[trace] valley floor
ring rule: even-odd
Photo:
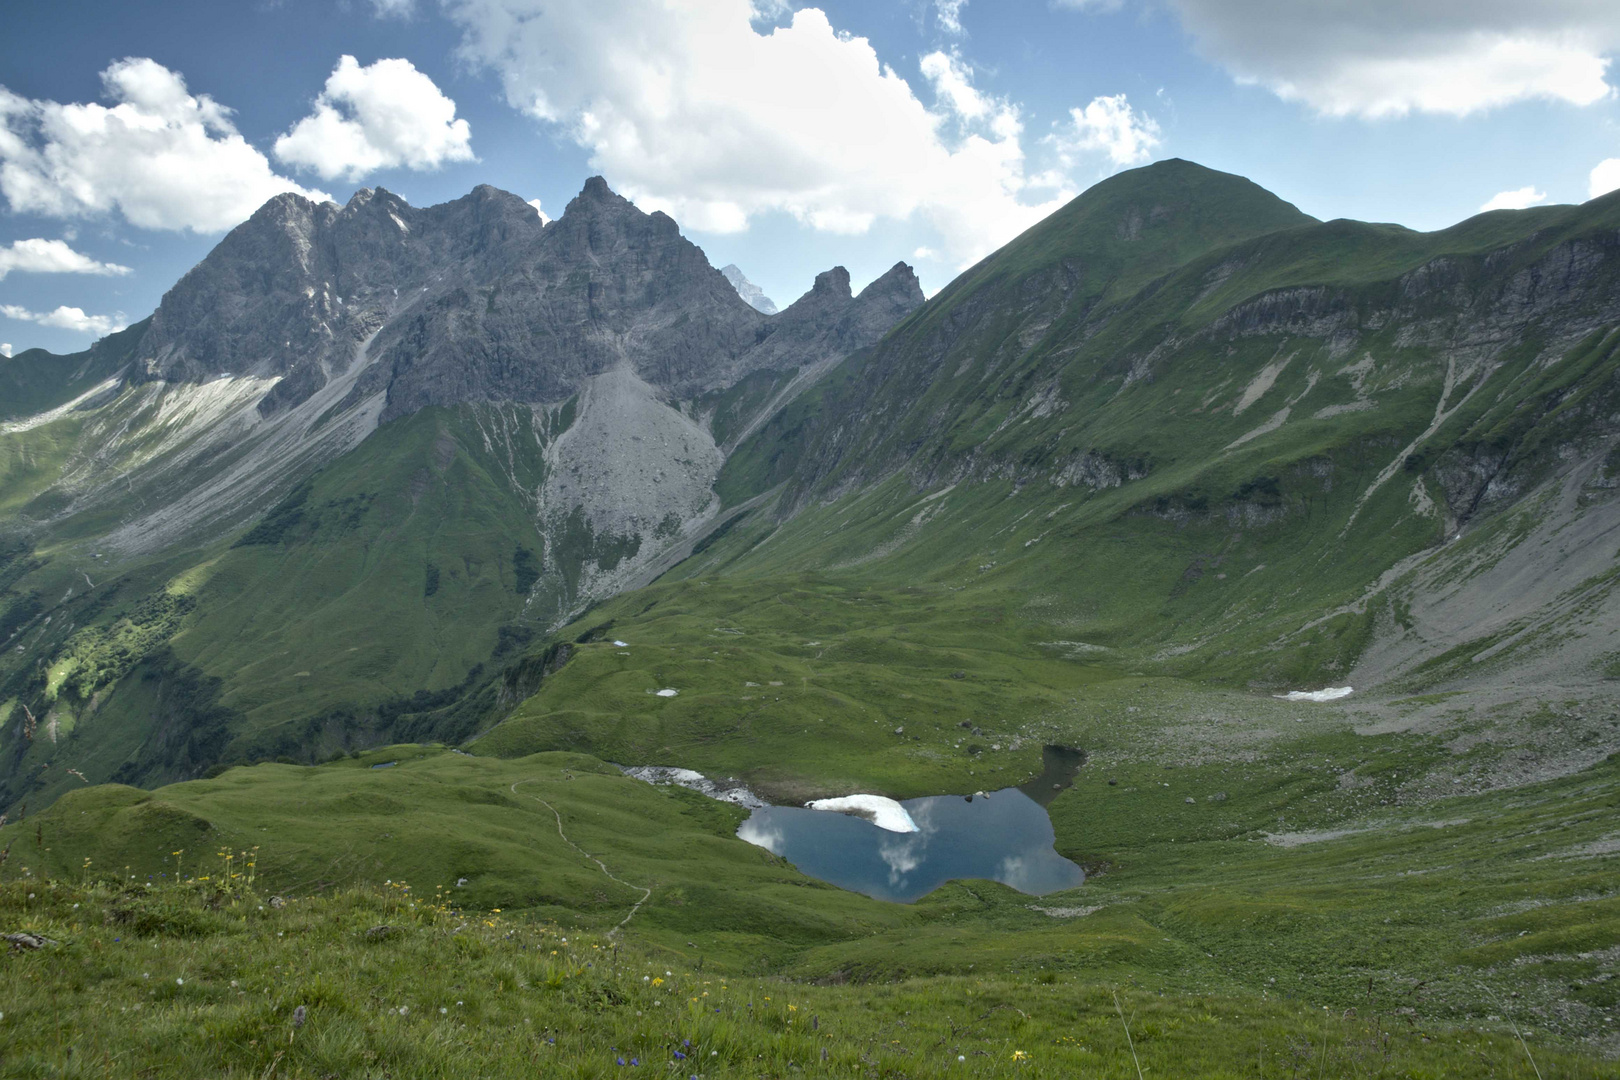
[[[0,931],[42,933],[55,943],[0,958],[0,1051],[5,1075],[467,1076],[619,1074],[621,1068],[707,1076],[1027,1074],[1141,1076],[1611,1076],[1620,1053],[1620,755],[1606,683],[1530,700],[1499,687],[1297,703],[1175,676],[1171,665],[1006,618],[992,597],[838,584],[807,576],[787,583],[670,582],[609,603],[563,633],[572,652],[509,717],[460,749],[403,743],[311,766],[263,762],[155,790],[83,784],[0,834]],[[745,809],[628,777],[611,763],[677,766],[742,780],[781,803],[860,791],[900,798],[1010,786],[1040,773],[1046,744],[1085,749],[1079,777],[1049,803],[1058,852],[1088,868],[1083,886],[1037,899],[991,881],[955,881],[907,906],[837,890],[735,836]]]

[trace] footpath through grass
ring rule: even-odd
[[[492,911],[463,911],[397,882],[286,902],[254,891],[246,860],[239,856],[192,880],[151,885],[108,877],[86,882],[15,880],[0,885],[0,926],[48,941],[0,956],[0,1073],[8,1077],[512,1077],[743,1076],[974,1077],[1507,1077],[1540,1075],[1574,1078],[1612,1076],[1612,1066],[1505,1032],[1434,1028],[1373,1010],[1324,1010],[1251,996],[1157,994],[1126,981],[1081,980],[1052,973],[921,978],[886,984],[830,986],[725,976],[696,966],[679,951]]]

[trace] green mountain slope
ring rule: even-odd
[[[100,340],[88,350],[68,356],[58,356],[41,349],[30,349],[9,358],[0,358],[0,421],[15,421],[57,409],[83,396],[107,380],[119,375],[129,364],[134,348],[147,327],[147,319]]]
[[[1373,621],[1402,605],[1382,575],[1461,533],[1498,531],[1502,515],[1571,486],[1585,493],[1558,520],[1610,521],[1605,458],[1620,433],[1613,423],[1620,316],[1620,199],[1478,218],[1433,235],[1353,222],[1298,223],[1251,213],[1248,238],[1173,244],[1153,229],[1176,230],[1177,210],[1146,214],[1171,180],[1186,199],[1228,201],[1235,179],[1173,161],[1113,178],[979,266],[871,350],[851,359],[770,421],[730,459],[717,487],[734,504],[773,490],[774,507],[679,573],[765,574],[857,562],[884,581],[978,581],[980,573],[1051,595],[1053,605],[1090,614],[1070,620],[1071,636],[1184,657],[1174,668],[1208,677],[1295,685],[1344,678],[1367,643]],[[1129,272],[1111,269],[1130,235],[1146,254]],[[1069,272],[1102,249],[1092,277]],[[1317,641],[1336,620],[1337,645]],[[1376,586],[1383,615],[1366,604]]]

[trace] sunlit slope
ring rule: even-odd
[[[772,491],[771,500],[676,574],[755,574],[858,566],[862,579],[1026,591],[1089,643],[1133,646],[1202,676],[1278,685],[1343,678],[1377,625],[1403,627],[1396,610],[1422,600],[1383,576],[1457,535],[1500,535],[1510,513],[1598,534],[1608,527],[1620,353],[1620,199],[1480,217],[1436,234],[1350,222],[1311,223],[1255,215],[1249,238],[1173,244],[1207,200],[1225,206],[1244,181],[1172,161],[1110,179],[963,277],[871,351],[851,358],[738,449],[718,485],[733,504]],[[1526,596],[1532,606],[1554,603],[1549,584]]]

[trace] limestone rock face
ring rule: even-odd
[[[615,590],[706,527],[720,506],[712,488],[728,452],[804,385],[852,352],[870,346],[924,301],[914,273],[902,263],[856,296],[842,267],[821,274],[810,292],[779,314],[757,311],[664,213],[643,213],[596,176],[551,223],[518,196],[485,185],[450,203],[418,209],[386,190],[361,190],[343,208],[284,194],[268,202],[168,291],[152,318],[120,335],[115,366],[130,383],[122,406],[92,420],[95,434],[63,472],[61,505],[78,514],[125,501],[102,545],[129,556],[233,534],[319,469],[355,449],[379,427],[429,407],[514,409],[550,419],[522,436],[545,463],[543,481],[514,482],[510,496],[532,510],[544,554],[539,580],[560,616]],[[727,396],[743,379],[772,390]],[[151,431],[132,424],[125,414],[158,418]],[[713,416],[722,400],[728,410],[718,439]]]
[[[238,228],[165,296],[136,352],[138,378],[198,382],[227,374],[277,380],[259,407],[266,415],[300,404],[358,362],[367,366],[344,398],[348,408],[384,391],[383,422],[427,406],[477,402],[560,403],[606,372],[625,367],[658,392],[679,400],[726,388],[753,370],[805,366],[870,344],[924,299],[909,268],[901,265],[854,298],[842,267],[821,275],[811,293],[775,318],[747,302],[666,214],[645,214],[595,176],[557,219],[546,225],[524,200],[486,185],[451,203],[417,210],[386,190],[361,190],[343,207],[279,195]]]

